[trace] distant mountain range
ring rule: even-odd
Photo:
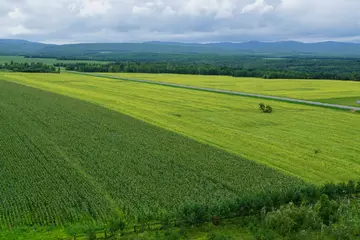
[[[87,43],[75,44],[55,45],[45,44],[23,40],[0,39],[0,55],[19,55],[65,57],[74,56],[84,56],[94,54],[106,54],[137,53],[196,54],[230,54],[234,55],[239,54],[252,55],[252,54],[269,56],[280,55],[294,56],[305,55],[338,56],[356,56],[360,57],[360,44],[356,43],[331,42],[309,43],[304,43],[292,41],[272,42],[263,42],[253,41],[241,43],[232,43],[228,42],[201,44],[197,43],[158,42],[132,43]]]
[[[0,54],[11,55],[17,55],[30,54],[35,53],[43,49],[46,45],[41,43],[31,42],[24,40],[4,39],[0,39]]]

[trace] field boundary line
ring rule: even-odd
[[[292,98],[275,96],[265,95],[253,93],[241,92],[228,90],[209,88],[192,86],[190,85],[186,85],[171,83],[163,82],[148,80],[136,79],[119,77],[100,74],[71,71],[64,71],[69,73],[99,77],[118,80],[128,81],[142,83],[179,88],[186,89],[201,91],[216,93],[231,95],[264,99],[273,100],[291,103],[301,104],[320,107],[330,108],[335,109],[355,111],[360,111],[360,107],[356,107],[344,105],[326,103],[306,100]]]

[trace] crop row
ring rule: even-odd
[[[80,222],[106,222],[118,216],[123,217],[130,221],[141,219],[156,219],[174,214],[185,205],[194,204],[204,204],[215,207],[224,202],[267,192],[286,191],[295,187],[306,186],[303,181],[215,148],[107,109],[85,102],[0,80],[0,135],[3,136],[0,141],[0,189],[1,193],[0,206],[0,225],[6,226],[33,225],[63,225]]]

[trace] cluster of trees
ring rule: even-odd
[[[19,63],[11,61],[12,62],[8,63],[0,64],[0,70],[4,70],[18,72],[40,73],[60,73],[60,68],[57,68],[53,65],[48,65],[40,62],[34,63]]]
[[[355,195],[360,193],[360,180],[357,184],[353,181],[349,181],[348,183],[338,183],[340,184],[329,183],[319,187],[310,185],[309,187],[295,188],[287,192],[276,192],[264,194],[255,197],[238,199],[232,202],[225,202],[213,208],[209,206],[193,205],[186,205],[179,213],[178,218],[190,224],[209,221],[214,216],[218,216],[223,218],[247,216],[252,215],[260,215],[263,211],[268,212],[279,208],[283,205],[290,203],[292,203],[298,206],[304,204],[310,206],[314,204],[321,199],[321,196],[326,195],[332,200]]]
[[[188,63],[166,62],[145,62],[124,61],[104,64],[98,63],[68,63],[70,64],[61,63],[57,64],[58,67],[64,67],[69,71],[92,72],[119,72],[142,73],[161,73],[184,74],[207,75],[220,75],[238,77],[257,77],[269,79],[323,79],[346,80],[360,81],[360,63],[350,66],[343,66],[342,62],[337,65],[324,65],[313,63],[311,64],[307,62],[308,60],[288,60],[262,60],[262,62],[255,61],[251,62],[247,65],[245,63],[235,64],[221,65],[214,63]],[[328,64],[332,64],[330,61]]]
[[[308,239],[315,234],[334,237],[337,239],[357,239],[360,235],[360,206],[358,201],[358,197],[360,193],[360,182],[348,181],[350,182],[336,184],[330,183],[319,187],[311,185],[304,187],[291,190],[287,192],[276,192],[261,195],[247,199],[242,198],[233,202],[225,202],[215,207],[211,207],[203,205],[191,204],[184,206],[176,216],[164,216],[161,222],[149,222],[140,220],[138,225],[130,225],[121,219],[117,219],[110,223],[105,230],[105,235],[111,236],[136,233],[151,230],[160,229],[165,230],[175,226],[181,229],[188,226],[211,222],[215,225],[221,225],[224,219],[233,219],[235,216],[242,226],[248,228],[257,239],[279,239],[279,236],[284,237],[291,237],[291,239]],[[96,235],[93,230],[88,232],[89,239],[94,239],[89,236]],[[181,239],[181,234],[175,234],[173,239]]]
[[[230,203],[225,203],[215,209],[204,206],[195,205],[185,207],[182,212],[181,219],[190,225],[212,220],[214,224],[219,224],[220,219],[238,217],[243,220],[243,225],[250,228],[257,239],[278,239],[279,236],[296,238],[293,237],[298,235],[299,239],[309,239],[309,236],[315,234],[331,236],[337,239],[356,239],[360,237],[360,207],[358,199],[360,192],[360,182],[348,181],[350,182],[337,184],[330,183],[319,187],[311,186],[299,189],[294,189],[288,192],[266,194],[249,199],[243,199]]]
[[[345,198],[332,200],[326,195],[322,195],[318,201],[313,206],[305,205],[297,206],[292,203],[282,206],[276,211],[269,212],[260,217],[257,225],[257,229],[252,230],[259,239],[276,239],[276,234],[286,238],[299,239],[309,239],[316,234],[324,239],[327,239],[323,236],[326,236],[332,239],[358,239],[360,236],[360,213],[359,204],[356,200],[349,198]]]

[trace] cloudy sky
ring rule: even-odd
[[[332,40],[360,42],[360,0],[0,0],[0,38],[17,38],[52,43],[99,42],[131,42],[156,41],[207,42],[229,41],[238,42],[253,40],[267,41],[290,40],[298,40],[308,42]]]

